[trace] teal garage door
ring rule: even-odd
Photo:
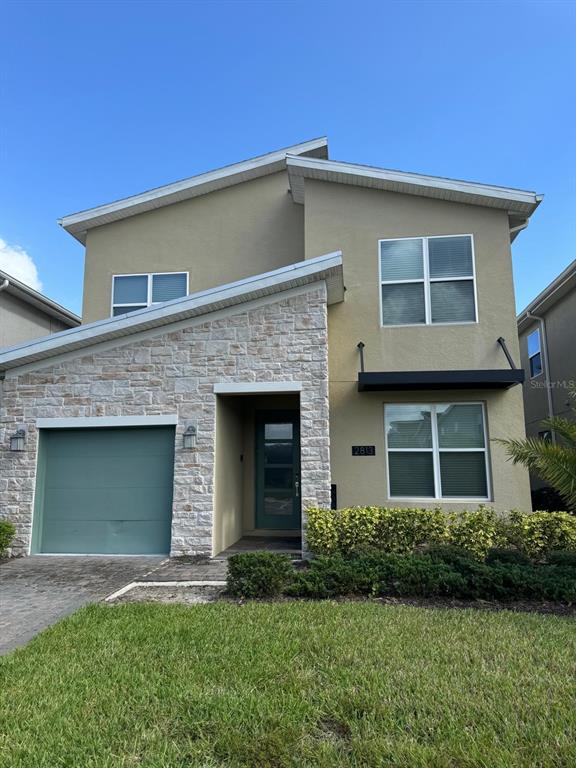
[[[40,437],[33,540],[33,551],[37,553],[97,554],[161,554],[170,552],[170,543],[174,454],[174,427],[41,430]]]

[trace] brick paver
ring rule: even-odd
[[[34,556],[11,560],[0,565],[0,655],[26,643],[42,630],[86,604],[100,600],[129,583],[144,577],[162,564],[164,558],[143,556],[133,557],[84,557]]]

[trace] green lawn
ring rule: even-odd
[[[571,619],[539,615],[381,606],[375,603],[299,602],[237,605],[223,602],[199,606],[145,604],[89,607],[42,634],[24,649],[0,660],[0,766],[14,768],[177,767],[258,766],[326,766],[400,766],[404,768],[519,768],[576,765],[576,623]]]

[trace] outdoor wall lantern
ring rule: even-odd
[[[188,450],[193,449],[196,445],[197,427],[194,425],[188,425],[185,430],[183,436],[183,448]]]
[[[19,428],[14,434],[10,436],[10,450],[16,452],[20,452],[25,450],[26,432],[24,428]]]

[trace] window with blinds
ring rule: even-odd
[[[153,304],[164,302],[183,297],[188,294],[188,272],[175,273],[159,273],[124,275],[115,275],[113,279],[112,302],[112,315],[117,316],[145,308]]]
[[[444,323],[450,324],[477,322],[475,291],[473,244],[471,235],[457,235],[380,240],[379,245],[379,257],[381,304],[381,321],[383,326],[393,326]]]
[[[484,408],[481,403],[460,403],[456,404],[435,404],[385,405],[385,428],[388,469],[389,497],[411,499],[463,499],[486,500],[489,496],[487,447]]]
[[[542,366],[542,362],[540,338],[540,331],[537,329],[527,336],[527,345],[530,373],[530,378],[534,378],[542,374],[543,370]]]

